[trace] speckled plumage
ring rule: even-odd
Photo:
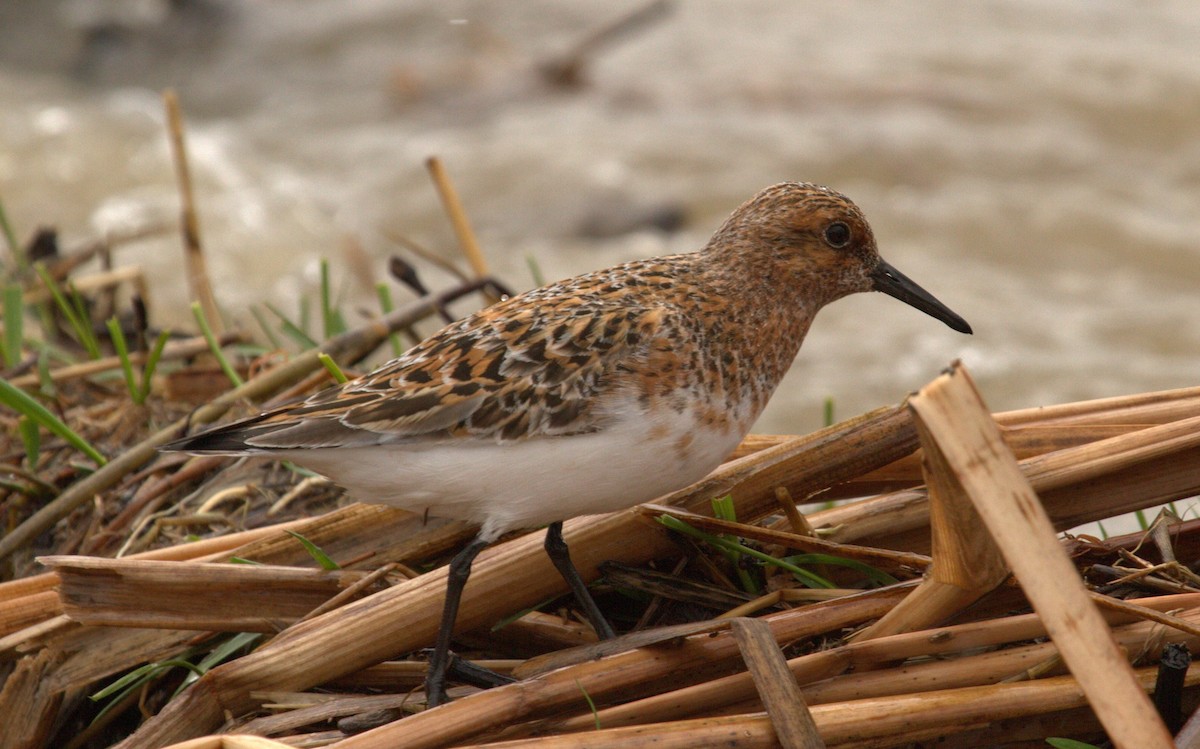
[[[714,468],[748,431],[790,365],[818,309],[855,291],[884,290],[968,333],[967,324],[880,259],[867,220],[850,200],[824,187],[785,182],[764,190],[736,210],[700,252],[636,261],[557,282],[504,300],[442,329],[399,358],[361,378],[292,405],[177,442],[169,447],[195,452],[275,454],[316,469],[348,487],[358,498],[479,522],[490,539],[511,528],[629,506],[690,483]]]
[[[824,187],[788,182],[764,190],[735,211],[700,252],[632,262],[548,285],[495,304],[439,331],[401,357],[359,379],[294,404],[164,446],[198,453],[274,455],[329,475],[357,498],[480,523],[480,532],[449,564],[445,607],[426,681],[428,705],[445,703],[451,632],[475,555],[506,530],[549,523],[545,548],[600,636],[613,634],[572,563],[561,533],[561,519],[627,508],[690,484],[716,467],[751,427],[791,363],[818,309],[839,297],[872,289],[886,292],[966,333],[967,323],[880,258],[864,216],[848,199]]]

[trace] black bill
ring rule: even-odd
[[[962,333],[971,334],[972,330],[969,324],[923,288],[885,261],[881,260],[871,275],[874,289],[889,295],[943,322],[953,329]]]

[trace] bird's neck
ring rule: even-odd
[[[733,267],[739,272],[710,274],[704,281],[708,293],[724,302],[724,308],[706,335],[721,342],[722,361],[713,363],[711,370],[725,392],[733,394],[742,402],[745,416],[753,421],[763,409],[779,382],[791,366],[820,305],[803,290],[789,285],[769,268]]]

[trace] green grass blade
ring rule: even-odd
[[[1068,738],[1047,738],[1045,742],[1056,749],[1099,749],[1096,745]]]
[[[743,590],[757,595],[760,591],[760,587],[755,579],[741,564],[741,554],[735,550],[723,549],[722,553],[726,556],[735,570]],[[715,518],[731,522],[737,522],[736,512],[731,494],[711,500]],[[720,538],[736,541],[735,537],[729,534],[721,534]]]
[[[116,316],[108,320],[106,324],[115,350],[120,362],[129,395],[134,402],[140,404],[138,397],[139,389],[135,380],[132,363],[129,358],[127,342]]]
[[[22,416],[18,421],[18,429],[24,448],[27,463],[31,471],[36,470],[40,456],[40,447],[41,443],[39,426],[36,421],[27,416]]]
[[[10,368],[16,366],[21,360],[23,341],[23,312],[22,289],[19,284],[6,284],[3,293],[3,317],[4,327],[3,350],[3,362],[5,367]]]
[[[160,332],[160,333],[143,366],[142,378],[138,397],[134,399],[139,404],[144,403],[152,388],[152,381],[166,344],[170,337],[170,333],[167,329]]]
[[[301,348],[306,349],[314,348],[319,344],[314,339],[305,332],[304,328],[293,322],[280,311],[270,303],[266,303],[267,309],[277,316],[281,322],[283,332],[294,340]]]
[[[867,576],[871,581],[883,586],[897,584],[898,580],[889,574],[872,566],[859,561],[833,555],[816,553],[786,556],[784,560],[798,566],[809,565],[818,565],[839,566],[855,570]]]
[[[50,374],[50,357],[51,355],[49,347],[44,347],[38,352],[37,363],[37,372],[39,380],[39,390],[44,397],[51,398],[56,397],[57,391],[56,386]]]
[[[324,336],[327,340],[346,331],[346,325],[344,319],[333,298],[332,287],[330,277],[329,262],[322,258],[320,265],[322,319],[323,317]]]
[[[258,306],[252,306],[250,309],[258,324],[274,350],[282,350],[282,343],[270,326]]]
[[[88,697],[93,701],[100,701],[120,692],[125,692],[130,686],[139,686],[155,676],[164,670],[176,667],[185,668],[194,673],[198,667],[183,659],[172,659],[146,664],[133,670]]]
[[[790,563],[730,540],[698,530],[680,519],[666,515],[660,515],[657,520],[668,528],[704,541],[719,549],[733,550],[764,562],[781,568],[793,573],[807,586],[813,588],[832,588],[836,587],[833,583],[809,571]]]
[[[592,698],[577,677],[575,681],[577,687],[582,694],[593,716],[594,724],[596,730],[601,730],[602,726],[597,706]]]
[[[714,511],[714,516],[718,519],[730,522],[737,522],[736,511],[731,494],[710,501]]]
[[[17,262],[17,269],[22,269],[22,262],[23,254],[20,249],[15,233],[6,213],[3,202],[4,201],[0,201],[0,232],[3,236],[11,254]]]
[[[823,405],[823,426],[828,427],[833,426],[835,422],[834,405],[834,400],[831,396],[825,398]]]
[[[81,316],[77,305],[81,303],[76,292],[72,301],[68,301],[59,285],[41,262],[34,265],[35,270],[49,291],[56,304],[75,333],[80,344],[85,348],[92,359],[100,358],[99,346],[91,329],[86,320],[86,314]]]
[[[546,285],[545,277],[535,256],[531,254],[526,254],[525,259],[535,286],[540,287]]]
[[[376,287],[377,294],[382,314],[386,316],[394,310],[393,300],[391,294],[390,287],[384,283],[380,282]],[[400,338],[398,334],[393,332],[389,334],[389,340],[394,358],[400,357],[403,352],[403,346]]]
[[[62,438],[71,445],[85,454],[99,466],[104,465],[107,461],[101,453],[43,406],[22,390],[4,380],[0,380],[0,403],[28,417],[42,427]]]
[[[499,631],[533,611],[539,610],[561,597],[557,595],[544,600],[529,607],[515,612],[495,622],[488,631],[495,632]]]
[[[318,353],[318,359],[338,384],[343,384],[349,381],[349,379],[334,360],[327,354],[323,352]]]
[[[191,306],[194,317],[202,335],[208,343],[211,352],[216,358],[222,370],[235,387],[240,387],[243,383],[241,378],[226,357],[220,347],[199,303],[194,301]]]
[[[298,311],[299,317],[297,325],[300,330],[304,331],[306,336],[311,337],[308,333],[311,324],[310,301],[308,297],[301,297],[298,302]]]
[[[199,661],[182,683],[175,694],[177,695],[187,686],[216,666],[228,660],[236,654],[252,646],[265,636],[261,633],[237,633],[219,644]]]
[[[81,340],[90,357],[94,360],[101,357],[99,341],[91,324],[91,319],[83,296],[79,293],[74,284],[68,281],[67,288],[70,295],[69,300],[74,308],[76,316],[80,322],[79,333]]]
[[[323,569],[330,571],[339,570],[340,566],[334,561],[321,549],[315,544],[300,534],[290,530],[284,531],[297,539],[311,556],[314,558]]]
[[[319,477],[322,475],[315,472],[291,462],[291,461],[284,460],[279,462],[283,467],[290,471],[306,478],[315,477]]]

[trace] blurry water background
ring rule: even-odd
[[[0,197],[23,238],[38,225],[57,225],[66,245],[155,219],[174,221],[179,201],[163,128],[160,90],[175,87],[184,106],[204,241],[221,304],[237,320],[252,325],[247,306],[265,298],[290,311],[316,287],[318,257],[331,258],[350,308],[374,308],[373,293],[357,285],[341,261],[347,244],[361,244],[380,279],[398,233],[455,258],[454,239],[422,165],[428,155],[443,157],[496,273],[519,290],[533,285],[526,258],[532,255],[550,280],[649,255],[697,249],[731,209],[762,187],[783,180],[816,181],[846,192],[866,211],[885,257],[972,322],[976,335],[967,338],[881,294],[855,295],[823,312],[757,430],[800,433],[820,426],[823,400],[832,396],[839,418],[898,401],[956,357],[965,360],[994,411],[1197,384],[1200,363],[1200,4],[1181,0],[1146,3],[1011,0],[1007,2],[675,2],[656,19],[587,55],[576,86],[555,86],[544,72],[594,31],[645,3],[316,0],[6,0],[0,3]],[[149,270],[155,320],[187,324],[181,245],[175,234],[124,248],[120,260]],[[446,280],[426,268],[430,286]]]

